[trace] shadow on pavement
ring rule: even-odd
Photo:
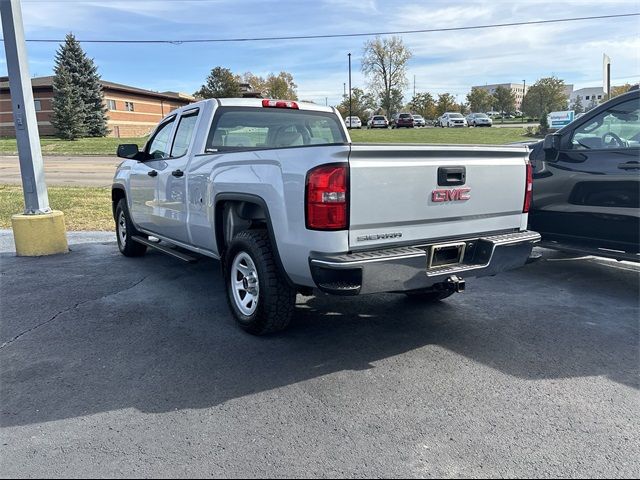
[[[495,277],[469,281],[469,292],[429,306],[395,294],[350,298],[322,296],[298,299],[297,316],[288,332],[262,338],[252,337],[237,329],[229,316],[217,262],[207,259],[190,266],[153,252],[140,259],[121,258],[114,243],[79,246],[70,255],[33,259],[0,255],[2,327],[0,343],[2,426],[24,425],[132,407],[144,412],[164,412],[179,409],[210,407],[241,397],[341,371],[375,369],[375,362],[413,350],[438,346],[512,376],[528,380],[593,376],[601,376],[638,389],[638,271],[622,270],[590,261],[542,262]]]

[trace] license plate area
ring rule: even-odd
[[[434,245],[429,249],[428,269],[443,267],[446,267],[459,264],[461,263],[464,257],[466,246],[466,242],[459,242],[457,243]]]

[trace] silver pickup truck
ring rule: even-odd
[[[524,265],[539,234],[526,230],[532,180],[525,147],[502,146],[354,145],[337,109],[308,103],[255,99],[214,99],[194,103],[173,112],[161,121],[141,151],[137,145],[119,145],[118,156],[125,158],[116,171],[111,194],[119,249],[126,256],[142,256],[149,246],[189,261],[191,251],[221,260],[229,306],[240,326],[252,334],[264,334],[286,328],[294,311],[296,294],[312,295],[315,288],[337,296],[399,291],[428,301],[439,300],[464,289],[464,278],[490,275]]]

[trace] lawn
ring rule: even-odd
[[[136,138],[119,138],[111,137],[89,138],[84,138],[73,141],[64,140],[51,137],[41,137],[42,154],[47,155],[115,155],[117,146],[122,143],[135,143],[141,146],[145,143],[146,137]],[[15,138],[10,138],[4,137],[0,139],[0,154],[17,154],[17,147]]]
[[[423,143],[446,144],[502,144],[531,139],[524,136],[524,129],[515,127],[513,128],[478,128],[456,129],[426,128],[387,130],[382,129],[368,130],[350,130],[352,140],[357,143]],[[115,155],[118,144],[123,143],[135,143],[140,146],[144,145],[146,138],[116,138],[112,137],[96,138],[86,138],[73,141],[67,141],[50,137],[42,137],[41,142],[43,155]],[[0,155],[12,155],[17,154],[17,150],[15,138],[0,138]]]
[[[444,144],[503,144],[521,141],[532,140],[524,135],[524,129],[520,128],[416,128],[412,129],[375,129],[349,130],[353,143],[421,143]]]
[[[51,209],[64,211],[67,230],[73,231],[82,230],[101,230],[105,231],[112,230],[114,226],[111,209],[111,193],[109,188],[81,187],[61,187],[49,186],[48,190]],[[24,204],[21,185],[0,185],[0,228],[11,228],[11,215],[23,212]]]

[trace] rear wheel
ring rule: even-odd
[[[251,334],[262,335],[283,330],[289,325],[295,308],[296,291],[287,281],[275,262],[273,249],[266,230],[247,230],[237,234],[231,243],[225,257],[225,280],[228,304],[239,326]]]
[[[133,235],[143,235],[135,229],[131,220],[128,210],[126,200],[123,198],[118,201],[115,213],[116,229],[117,240],[119,249],[122,254],[129,257],[135,257],[144,255],[147,249],[147,246],[134,241],[132,238]]]

